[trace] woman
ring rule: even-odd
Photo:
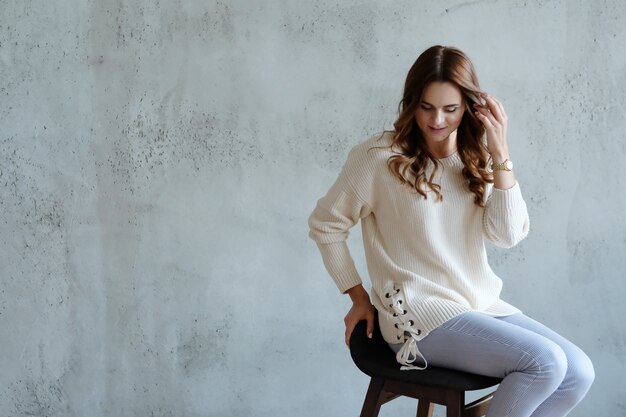
[[[373,330],[374,307],[378,310],[380,330],[404,370],[424,369],[428,364],[504,378],[493,399],[488,416],[564,416],[585,396],[595,376],[590,359],[576,346],[550,329],[524,315],[520,310],[499,298],[503,282],[488,265],[484,238],[501,247],[513,247],[527,235],[529,228],[527,209],[513,171],[507,143],[507,117],[501,102],[480,90],[473,66],[467,56],[457,48],[433,46],[420,55],[408,73],[394,131],[371,138],[352,149],[340,175],[325,197],[320,199],[309,220],[310,236],[317,243],[326,267],[341,292],[349,294],[353,304],[345,318],[347,344],[357,322],[367,320],[368,337]],[[363,287],[345,242],[350,228],[360,220],[368,269],[372,284],[371,298]]]

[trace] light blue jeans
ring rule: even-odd
[[[478,374],[504,378],[493,398],[487,417],[559,417],[567,415],[582,399],[590,388],[595,376],[592,363],[585,353],[571,342],[540,323],[522,314],[494,318],[478,312],[468,312],[446,322],[417,343],[419,350],[430,365],[456,369]],[[389,345],[396,353],[402,345]]]

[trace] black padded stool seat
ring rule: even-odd
[[[366,322],[362,321],[357,324],[350,338],[350,350],[353,361],[361,371],[371,377],[370,383],[360,417],[377,417],[382,404],[401,396],[407,396],[418,399],[418,408],[417,417],[432,417],[435,404],[446,405],[446,417],[477,417],[485,415],[494,392],[469,404],[465,405],[465,392],[493,387],[501,382],[501,379],[430,366],[425,370],[413,370],[401,371],[394,353],[383,339],[379,329],[376,314],[375,329],[371,341],[366,335]]]

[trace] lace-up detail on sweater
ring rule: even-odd
[[[400,370],[426,369],[427,363],[417,346],[417,342],[418,338],[421,334],[421,330],[415,328],[415,321],[409,318],[407,309],[403,307],[404,302],[402,294],[400,289],[393,285],[389,289],[384,296],[388,307],[393,311],[392,315],[396,320],[394,326],[397,331],[396,336],[398,343],[405,342],[396,355],[396,360],[402,365]],[[424,361],[424,366],[418,366],[413,364],[418,358]]]

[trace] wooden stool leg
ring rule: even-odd
[[[380,378],[373,377],[370,382],[366,396],[360,416],[361,417],[377,417],[379,413],[381,406],[383,402],[383,394],[382,390],[384,383],[384,379]]]
[[[447,391],[446,396],[446,417],[462,417],[464,406],[465,397],[464,392],[452,391]]]
[[[418,400],[418,402],[417,417],[433,417],[434,408],[434,404],[429,402],[425,400]]]

